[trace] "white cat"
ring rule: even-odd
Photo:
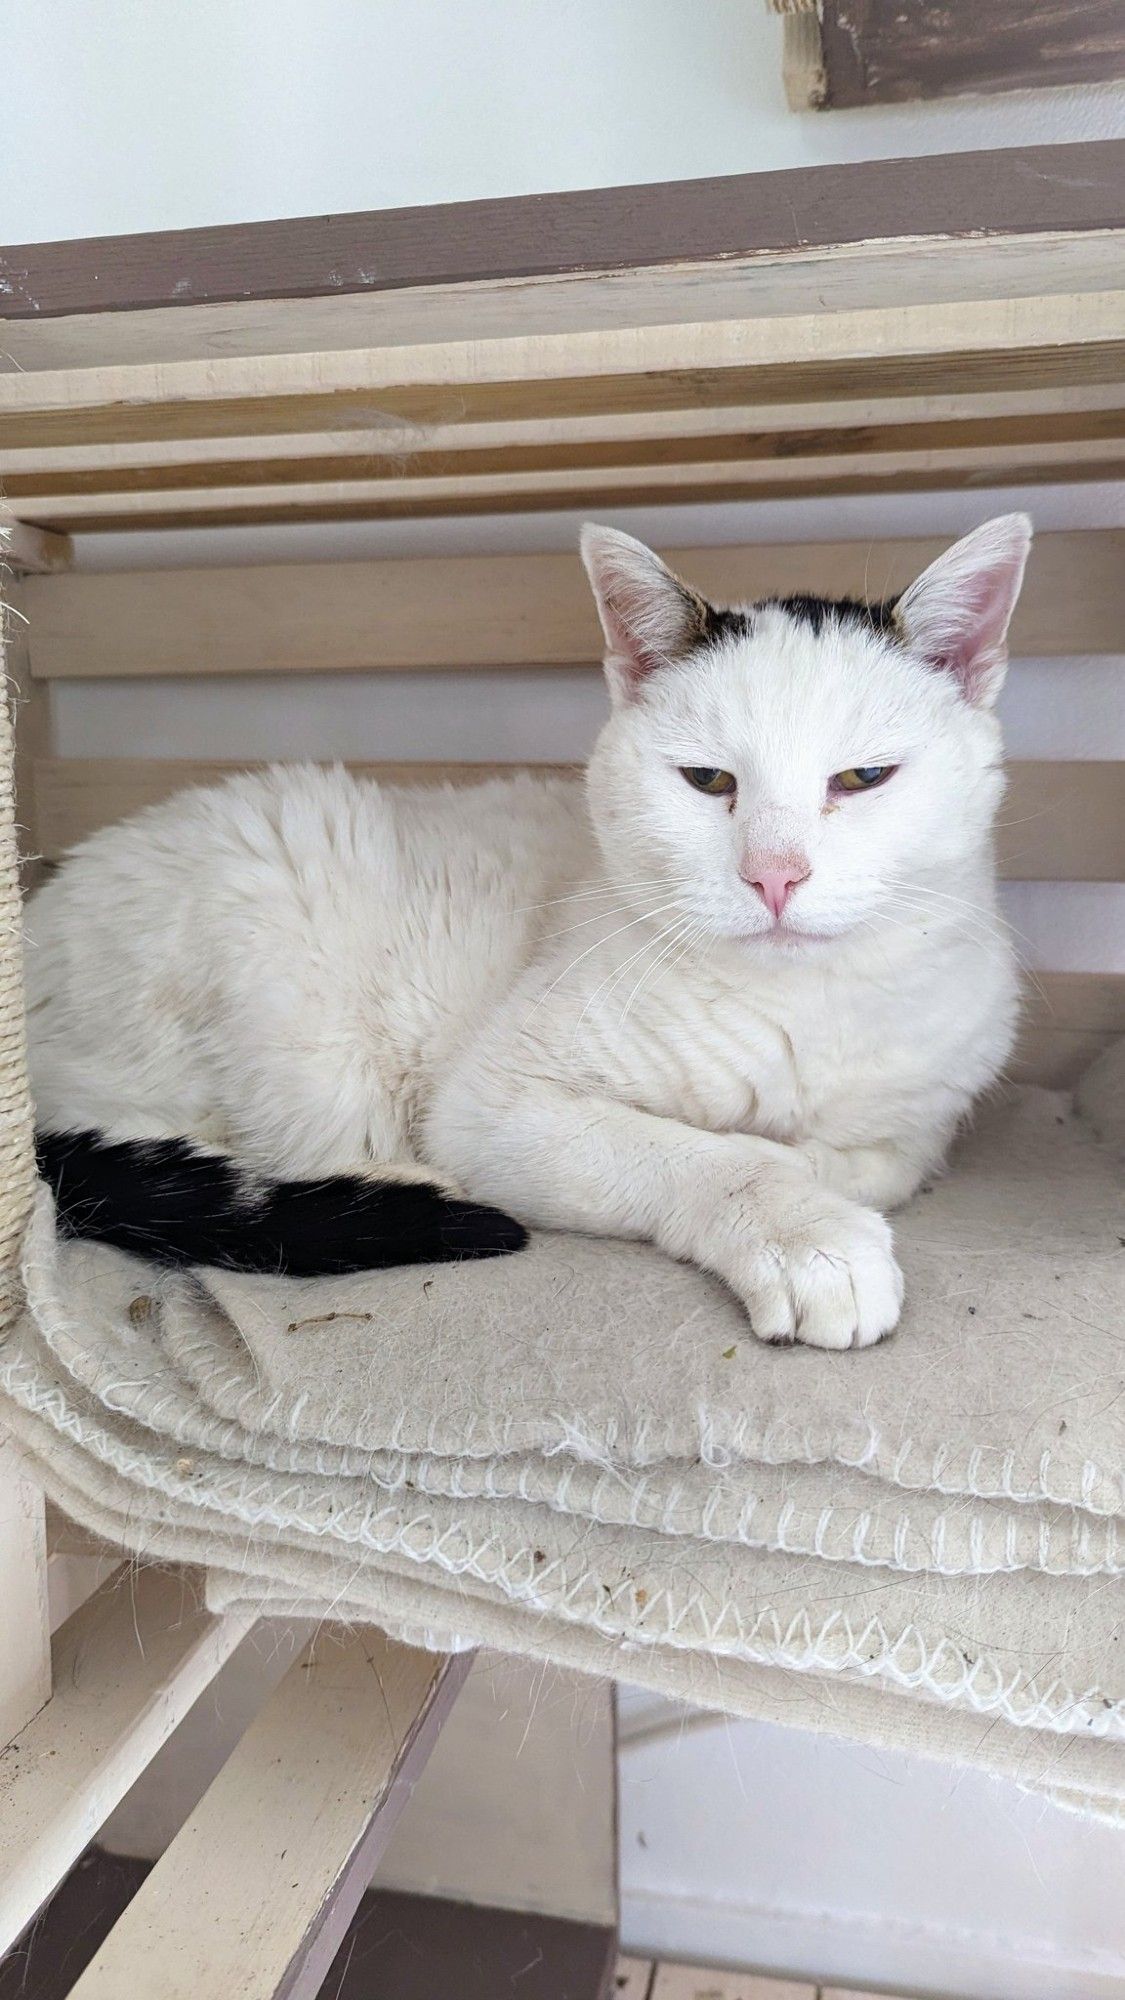
[[[743,1301],[758,1336],[839,1348],[876,1342],[896,1325],[903,1291],[883,1210],[902,1203],[940,1163],[956,1125],[1008,1056],[1016,1014],[1015,966],[995,910],[991,825],[1003,786],[994,702],[1031,535],[1025,516],[993,520],[948,550],[892,607],[798,598],[717,612],[629,535],[587,527],[582,546],[606,637],[611,712],[581,783],[520,777],[464,789],[391,791],[337,769],[277,768],[181,795],[81,844],[28,910],[31,1055],[44,1165],[70,1228],[164,1258],[308,1272],[518,1249],[525,1223],[646,1239],[721,1276]]]

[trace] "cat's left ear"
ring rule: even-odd
[[[616,702],[635,700],[649,673],[683,656],[706,637],[709,606],[673,573],[654,552],[633,537],[609,527],[587,523],[581,533],[581,554],[594,594],[606,643],[605,667],[611,694]]]
[[[1006,673],[1008,626],[1019,595],[1032,536],[1032,523],[1024,513],[994,518],[952,546],[909,587],[896,605],[897,620],[909,645],[935,667],[954,674],[968,700],[976,706],[991,707],[998,695]]]

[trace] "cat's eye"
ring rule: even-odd
[[[850,768],[835,774],[830,782],[830,790],[837,792],[853,793],[872,789],[884,782],[895,772],[897,766],[890,764]]]
[[[736,780],[733,774],[725,770],[708,767],[681,767],[683,776],[694,788],[711,796],[728,796],[736,791]]]

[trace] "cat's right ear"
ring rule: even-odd
[[[581,554],[594,594],[606,643],[605,668],[611,696],[616,704],[634,700],[649,673],[683,656],[705,636],[708,608],[705,602],[676,576],[648,547],[628,534],[605,526],[587,523],[581,531]]]

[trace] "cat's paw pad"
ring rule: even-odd
[[[754,1333],[766,1343],[796,1342],[831,1349],[871,1346],[895,1328],[902,1308],[903,1280],[893,1253],[892,1231],[882,1215],[849,1202],[828,1200],[812,1216],[772,1233],[756,1252],[750,1282],[741,1287]]]

